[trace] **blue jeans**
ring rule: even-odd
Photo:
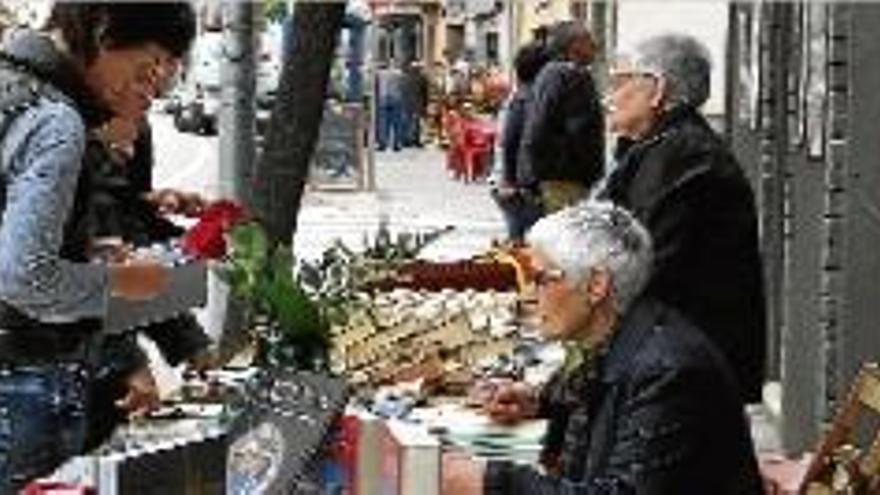
[[[72,363],[30,366],[10,365],[0,362],[0,495],[15,493],[32,479],[49,474],[67,459],[81,453],[84,439],[86,423],[85,409],[89,376],[85,365]]]
[[[378,110],[377,121],[377,131],[376,135],[378,148],[383,151],[389,144],[395,150],[401,149],[404,144],[405,138],[405,117],[402,104],[399,100],[390,99],[380,103]]]

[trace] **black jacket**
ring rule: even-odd
[[[680,310],[710,337],[727,357],[738,378],[747,402],[760,402],[763,382],[766,339],[766,310],[756,208],[751,187],[731,152],[696,110],[682,107],[665,116],[644,140],[621,145],[618,150],[618,168],[611,174],[604,194],[611,200],[628,209],[648,228],[654,240],[655,259],[654,274],[647,290],[650,295]]]
[[[763,493],[750,435],[734,378],[725,360],[705,336],[677,312],[655,301],[644,299],[637,301],[620,324],[606,355],[600,359],[593,370],[584,365],[566,377],[569,399],[567,403],[555,405],[555,409],[563,412],[562,472],[560,477],[542,475],[529,467],[500,462],[490,462],[486,471],[484,492],[488,495],[526,495],[562,494],[571,495],[615,494],[664,495],[747,495]]]
[[[523,160],[520,166],[520,184],[526,185],[528,180],[546,181],[557,180],[578,182],[589,188],[600,178],[604,170],[604,122],[599,100],[593,79],[588,69],[567,61],[555,61],[547,64],[541,71],[531,87],[522,134]]]
[[[520,85],[511,97],[505,109],[501,132],[502,176],[505,183],[509,185],[530,184],[535,181],[531,178],[518,178],[518,163],[522,160],[520,156],[522,131],[524,126],[528,97],[530,90],[528,85]]]

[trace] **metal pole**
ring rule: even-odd
[[[254,3],[233,0],[223,4],[223,20],[224,34],[221,70],[221,101],[218,126],[219,132],[220,162],[218,192],[221,196],[245,200],[250,192],[248,186],[253,173],[252,168],[255,164],[255,97],[256,83],[255,56]]]

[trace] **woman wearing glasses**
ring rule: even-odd
[[[752,190],[738,162],[698,110],[709,97],[711,62],[706,48],[692,37],[669,34],[650,38],[637,45],[633,52],[620,56],[613,65],[606,102],[610,130],[617,135],[616,166],[600,196],[628,209],[648,228],[655,242],[656,256],[648,293],[682,312],[700,326],[723,352],[737,375],[745,403],[761,400],[766,337],[765,306],[756,209]]]
[[[538,327],[544,338],[565,344],[569,356],[552,383],[537,394],[521,383],[498,390],[487,403],[491,415],[542,417],[548,419],[547,436],[559,435],[556,439],[545,438],[545,448],[554,449],[555,461],[541,473],[530,466],[501,461],[480,462],[450,453],[443,458],[443,495],[625,495],[710,494],[753,495],[763,493],[753,449],[732,371],[711,342],[678,312],[642,294],[651,274],[652,248],[647,230],[626,211],[607,202],[586,201],[542,218],[526,235],[532,250]]]
[[[87,129],[98,128],[110,118],[145,110],[158,90],[164,71],[187,51],[195,34],[195,14],[187,3],[55,3],[46,30],[39,32],[24,30],[8,36],[0,58],[0,176],[0,205],[3,213],[0,222],[0,493],[14,493],[30,479],[44,475],[81,449],[85,425],[85,406],[100,325],[110,296],[139,300],[156,296],[166,285],[167,273],[157,262],[143,260],[110,265],[87,263],[88,239],[76,239],[64,230],[67,221],[79,215],[90,194],[80,177]]]

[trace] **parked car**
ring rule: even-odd
[[[221,66],[223,54],[223,34],[219,32],[206,32],[198,35],[191,52],[184,79],[178,86],[177,92],[179,100],[174,118],[175,127],[182,132],[191,132],[208,135],[216,134],[218,127],[217,123],[220,104],[221,78]]]
[[[209,91],[196,82],[181,94],[181,102],[174,116],[174,122],[175,128],[182,132],[191,132],[206,135],[216,135],[218,128],[218,114],[220,105],[219,96],[219,91]]]

